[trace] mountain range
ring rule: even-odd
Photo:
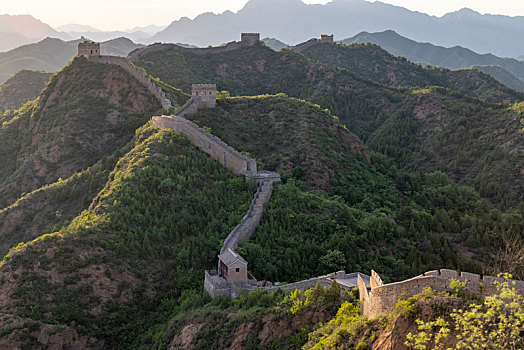
[[[56,348],[91,349],[226,349],[279,349],[318,348],[323,345],[320,332],[336,332],[337,342],[351,342],[350,349],[386,349],[378,338],[395,318],[359,319],[356,292],[328,294],[321,286],[305,292],[271,293],[259,290],[246,296],[212,298],[203,290],[205,270],[217,266],[216,255],[229,232],[242,220],[257,188],[190,143],[184,134],[152,126],[151,117],[165,112],[156,96],[125,68],[77,56],[55,75],[36,99],[19,109],[0,113],[0,249],[5,254],[0,264],[0,348],[46,349],[51,341]],[[256,159],[259,169],[280,173],[282,182],[275,186],[256,233],[238,248],[254,276],[269,281],[296,282],[333,271],[380,271],[386,282],[402,280],[436,268],[460,269],[477,273],[496,270],[497,250],[503,248],[505,234],[523,234],[524,162],[523,139],[524,95],[506,88],[487,75],[472,69],[450,70],[418,65],[394,56],[374,44],[332,45],[314,42],[300,52],[285,50],[276,52],[262,44],[191,50],[174,45],[161,45],[135,50],[128,58],[154,79],[177,109],[188,100],[193,82],[216,82],[219,92],[216,105],[184,116],[235,149]],[[418,309],[405,301],[406,311],[400,311],[412,325],[421,312],[431,316],[458,305],[459,300],[446,301],[440,294],[435,308]],[[14,91],[35,78],[20,73],[3,86]],[[406,328],[394,327],[399,344],[406,342]],[[351,328],[341,331],[330,326],[337,322]],[[367,333],[354,342],[355,328]]]
[[[40,21],[29,15],[0,15],[0,52],[7,51],[19,46],[36,42],[46,37],[52,37],[66,39],[70,38],[65,34],[57,31],[48,25]]]
[[[517,57],[524,54],[524,47],[518,44],[524,36],[524,17],[514,17],[491,15],[483,15],[466,8],[440,17],[436,17],[380,2],[370,2],[363,0],[334,0],[324,5],[308,5],[299,0],[251,0],[237,13],[227,11],[221,14],[205,13],[193,19],[185,18],[172,22],[168,27],[151,38],[149,42],[184,42],[201,46],[216,45],[238,39],[238,32],[260,32],[265,37],[276,37],[285,42],[294,45],[305,41],[322,33],[334,34],[336,39],[348,38],[363,31],[374,32],[389,30],[394,30],[401,35],[423,42],[431,42],[436,45],[449,46],[459,45],[481,53],[490,53],[505,57]]]
[[[364,43],[372,43],[378,45],[393,55],[404,57],[413,62],[453,69],[469,68],[473,66],[493,76],[498,77],[505,83],[516,90],[524,90],[524,62],[515,59],[498,57],[492,54],[479,54],[471,50],[457,46],[451,48],[447,48],[427,43],[420,43],[402,36],[393,31],[390,30],[382,32],[374,33],[362,32],[351,38],[340,41],[345,44]],[[482,66],[497,66],[512,74],[515,77],[511,77],[499,70],[485,68]]]
[[[15,16],[5,15],[0,15],[0,52],[8,51],[21,46],[38,42],[45,38],[56,38],[66,41],[77,40],[83,37],[89,38],[94,41],[105,42],[122,37],[126,37],[136,42],[145,42],[155,33],[165,28],[164,26],[150,25],[143,27],[137,27],[123,31],[104,31],[89,25],[77,24],[70,24],[59,26],[54,28],[29,15],[19,15]]]
[[[103,31],[88,25],[72,24],[59,27],[55,29],[30,16],[0,16],[0,51],[6,51],[20,45],[36,42],[46,37],[53,37],[65,40],[77,39],[84,36],[100,42],[123,36],[144,44],[158,42],[178,42],[205,47],[209,45],[219,45],[237,39],[240,32],[260,32],[265,37],[276,37],[292,46],[323,33],[334,34],[337,40],[354,36],[362,32],[377,32],[393,30],[401,35],[420,42],[430,42],[436,45],[448,47],[460,46],[484,54],[490,53],[502,57],[512,57],[522,60],[524,55],[524,47],[518,44],[524,36],[524,17],[513,17],[498,15],[484,15],[467,8],[438,17],[379,2],[371,2],[364,0],[334,0],[324,5],[308,5],[299,0],[249,0],[243,8],[236,13],[229,11],[220,14],[204,13],[193,19],[185,17],[174,21],[167,27],[152,25],[144,27],[138,27],[124,31]]]

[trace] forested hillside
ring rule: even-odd
[[[522,136],[524,107],[519,94],[495,87],[492,80],[474,71],[430,71],[384,54],[375,46],[336,47],[352,66],[342,66],[342,61],[321,63],[293,51],[275,52],[263,45],[203,56],[174,48],[143,55],[137,61],[172,100],[174,107],[187,101],[191,83],[218,82],[218,105],[185,116],[238,150],[257,160],[259,169],[278,172],[281,176],[255,235],[237,250],[249,262],[249,270],[260,280],[292,282],[342,269],[348,272],[379,270],[387,282],[408,278],[428,270],[444,267],[479,273],[494,273],[511,268],[521,274],[521,266],[508,266],[499,252],[524,231],[522,173],[524,166]],[[215,267],[222,242],[244,216],[257,189],[191,144],[182,134],[152,127],[150,117],[164,113],[155,97],[123,69],[109,64],[98,64],[77,57],[53,77],[38,98],[17,110],[1,113],[0,180],[0,248],[5,254],[0,264],[0,346],[43,349],[49,343],[86,349],[197,348],[255,347],[296,349],[306,344],[314,346],[322,334],[330,336],[332,328],[318,328],[344,312],[356,311],[355,293],[340,293],[338,285],[287,294],[257,291],[241,298],[220,297],[212,301],[203,288],[204,270]],[[373,58],[382,73],[377,75],[359,63]],[[449,86],[430,86],[437,75],[449,77]],[[406,80],[406,85],[379,80],[388,74]],[[470,97],[460,92],[476,86]]]
[[[47,85],[52,74],[49,73],[24,70],[19,72],[7,80],[4,84],[0,86],[0,112],[11,109],[14,110],[21,108],[25,103],[33,100],[39,96],[41,92]]]
[[[3,165],[0,171],[0,207],[13,203],[20,195],[56,181],[60,178],[64,179],[85,168],[94,164],[102,157],[110,154],[129,141],[137,127],[148,121],[151,115],[160,109],[160,104],[148,90],[121,68],[89,62],[85,59],[77,58],[54,77],[38,99],[17,111],[8,111],[1,116],[0,134],[4,142],[0,152],[0,161]]]
[[[370,43],[378,45],[393,55],[405,57],[411,61],[426,65],[430,65],[454,69],[466,68],[474,66],[496,66],[506,71],[515,79],[520,80],[524,80],[524,63],[516,59],[498,57],[492,54],[479,54],[466,48],[459,46],[447,47],[437,46],[427,42],[417,42],[402,36],[391,30],[385,30],[387,31],[374,33],[363,32],[356,35],[354,37],[342,40],[343,44],[363,44]],[[488,73],[499,81],[503,82],[497,75]],[[523,89],[516,89],[519,91]]]
[[[504,235],[519,234],[523,229],[523,208],[500,212],[471,188],[458,186],[442,173],[407,173],[399,170],[385,157],[377,153],[361,154],[358,140],[343,129],[332,116],[312,105],[281,95],[219,100],[216,108],[186,116],[233,146],[255,158],[264,169],[281,172],[283,183],[275,189],[270,204],[254,237],[237,250],[249,261],[250,270],[258,279],[292,282],[336,270],[357,271],[380,270],[390,280],[401,280],[438,266],[479,272],[485,269],[493,269]],[[206,295],[197,289],[184,295],[178,308],[151,339],[159,350],[171,346],[203,348],[249,347],[259,343],[262,348],[287,345],[290,350],[307,343],[307,335],[317,324],[333,317],[336,305],[319,290],[287,296],[259,291],[240,299],[219,298],[208,304]]]
[[[509,100],[522,99],[524,95],[511,90],[486,74],[473,70],[452,70],[430,66],[425,67],[411,62],[402,57],[395,57],[377,45],[367,44],[339,45],[315,44],[301,51],[309,60],[321,62],[336,67],[346,68],[360,76],[365,77],[382,84],[394,86],[409,86],[414,87],[439,86],[451,89],[473,97],[479,97],[489,102],[498,102],[502,100]],[[464,71],[468,73],[467,77],[464,76]]]
[[[286,50],[277,52],[262,46],[241,48],[236,50],[203,55],[174,47],[141,55],[136,61],[151,74],[188,91],[191,82],[216,82],[219,89],[228,91],[233,95],[249,95],[280,92],[310,101],[330,110],[372,150],[381,152],[394,159],[400,168],[411,171],[421,168],[427,171],[443,171],[459,184],[473,185],[484,196],[507,207],[523,200],[522,179],[523,160],[522,105],[515,102],[523,101],[523,95],[506,88],[488,76],[475,70],[452,71],[425,69],[394,57],[375,46],[342,47],[327,45],[318,45],[310,49],[336,51],[332,56],[340,58],[328,65],[310,60],[302,54]],[[391,87],[379,84],[369,79],[377,79],[390,85],[393,79],[400,85],[422,86],[440,84],[446,87],[434,88]],[[472,97],[464,96],[465,91],[472,92]],[[378,73],[368,67],[372,65],[377,67]],[[390,77],[386,82],[379,77]],[[464,129],[469,133],[464,138]]]

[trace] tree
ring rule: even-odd
[[[326,254],[319,259],[320,267],[326,272],[331,272],[341,270],[345,268],[347,261],[345,256],[340,250],[334,249],[336,250],[328,250]]]
[[[331,303],[338,303],[340,302],[341,294],[341,289],[339,284],[334,280],[333,280],[331,284],[326,293],[326,301],[330,302]]]
[[[491,269],[493,274],[498,274],[504,272],[509,273],[519,279],[524,278],[524,245],[521,238],[516,234],[513,235],[509,234],[502,234],[503,243],[503,247],[500,248]]]

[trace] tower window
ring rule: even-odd
[[[240,272],[240,268],[236,268],[236,272],[239,273]]]

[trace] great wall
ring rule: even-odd
[[[369,318],[392,311],[400,298],[406,298],[422,292],[427,286],[438,292],[450,291],[450,280],[455,279],[466,282],[465,289],[466,293],[484,296],[497,293],[496,282],[503,282],[500,278],[444,269],[431,271],[407,280],[385,284],[376,272],[372,271],[370,276],[357,272],[348,274],[341,271],[290,284],[276,285],[266,281],[258,281],[247,271],[247,262],[235,251],[239,244],[250,239],[260,222],[265,208],[270,200],[274,183],[280,181],[280,175],[265,171],[258,171],[256,161],[237,151],[217,137],[185,118],[185,115],[195,113],[201,108],[214,108],[216,103],[216,86],[209,84],[194,84],[192,88],[192,97],[175,115],[153,117],[153,126],[182,133],[197,147],[237,174],[245,177],[247,181],[257,182],[258,187],[247,213],[225,239],[218,258],[218,269],[205,271],[204,289],[212,296],[227,295],[234,297],[261,288],[270,291],[282,290],[286,292],[311,288],[318,283],[327,288],[334,280],[345,290],[350,290],[358,286],[362,313]],[[95,62],[118,65],[127,71],[148,88],[151,93],[159,99],[164,109],[169,109],[171,105],[164,92],[141,70],[124,58],[108,56],[100,56],[96,46],[91,41],[87,45],[79,46],[79,54]],[[200,54],[233,50],[239,47],[255,44],[260,36],[255,33],[249,33],[242,36],[242,41],[230,43],[224,47],[203,49],[176,48]],[[143,49],[137,50],[130,55],[130,60],[145,53],[164,49],[175,44],[156,44]],[[333,36],[320,36],[319,39],[313,39],[292,49],[299,51],[319,42],[333,43]],[[520,294],[524,294],[524,281],[512,281],[511,284]]]
[[[137,67],[130,63],[127,59],[123,57],[111,56],[103,56],[92,54],[94,55],[88,55],[87,57],[90,61],[98,63],[111,64],[119,66],[125,70],[134,77],[142,84],[159,100],[161,104],[163,109],[168,109],[172,106],[171,102],[167,97],[164,91],[153,82],[146,73]]]
[[[388,284],[384,284],[381,278],[376,272],[372,271],[368,286],[367,281],[358,278],[358,284],[362,313],[370,319],[381,314],[387,313],[393,310],[399,299],[405,299],[421,292],[427,287],[431,287],[434,291],[441,292],[451,292],[450,281],[455,279],[466,283],[464,293],[485,296],[497,293],[497,288],[495,282],[504,282],[503,278],[488,276],[482,276],[475,274],[444,269],[427,272],[419,276],[403,281]],[[510,284],[521,294],[524,294],[524,281],[519,281],[509,280]]]
[[[128,59],[132,62],[136,61],[140,57],[147,54],[164,50],[169,48],[184,52],[189,52],[193,54],[200,55],[232,51],[241,48],[253,46],[260,42],[260,33],[241,33],[241,41],[232,41],[223,46],[216,47],[202,48],[184,47],[176,44],[164,43],[156,43],[143,48],[140,48],[133,51],[128,55]]]

